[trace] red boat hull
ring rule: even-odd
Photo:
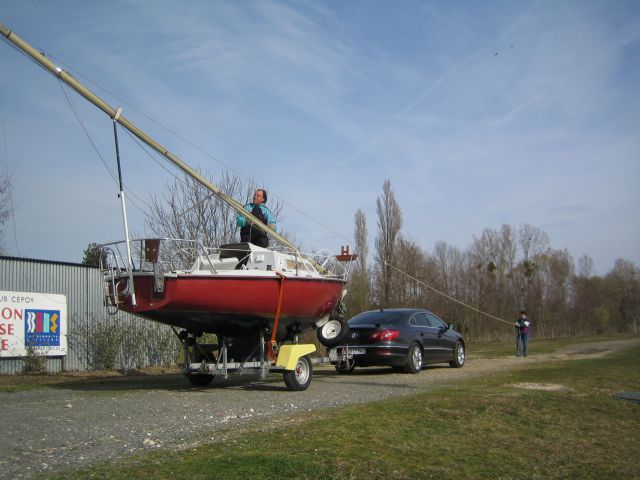
[[[154,276],[144,275],[134,276],[137,305],[133,307],[130,297],[126,297],[120,308],[131,313],[156,321],[188,330],[195,333],[208,332],[223,336],[234,337],[272,329],[279,298],[282,288],[282,301],[278,325],[278,339],[313,328],[317,320],[330,314],[340,300],[345,281],[338,279],[295,277],[233,276],[217,275],[205,276],[187,275],[164,277],[164,291],[161,295],[153,291]]]

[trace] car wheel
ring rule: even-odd
[[[351,359],[342,360],[338,362],[335,366],[336,371],[341,374],[347,374],[352,372],[355,368],[355,361],[352,357]]]
[[[286,370],[283,375],[285,384],[288,390],[295,391],[302,391],[307,389],[311,383],[312,375],[312,366],[310,361],[307,356],[299,358],[294,370]]]
[[[209,385],[213,381],[214,375],[210,374],[186,374],[187,379],[192,386],[199,387],[204,387]]]
[[[331,319],[326,323],[317,329],[317,337],[322,344],[327,347],[332,347],[344,342],[349,333],[348,325],[346,321],[337,319]]]
[[[421,370],[423,365],[423,361],[422,348],[417,343],[413,343],[410,348],[407,357],[406,363],[403,368],[405,373],[417,373]]]
[[[464,365],[465,361],[465,348],[463,342],[457,342],[455,349],[455,356],[453,360],[449,362],[450,367],[455,368],[460,368]]]

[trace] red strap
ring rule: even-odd
[[[275,272],[278,276],[279,284],[279,295],[278,302],[273,325],[271,338],[269,343],[267,346],[267,353],[266,351],[267,358],[271,359],[272,361],[276,361],[276,357],[275,350],[277,350],[277,343],[276,338],[278,326],[279,318],[283,301],[284,285],[285,277],[279,272]]]

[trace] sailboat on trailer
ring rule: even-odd
[[[187,351],[187,375],[194,384],[206,385],[217,371],[227,372],[227,347],[235,345],[231,353],[244,358],[243,367],[254,359],[262,369],[276,362],[285,368],[285,382],[291,390],[307,389],[311,364],[303,356],[314,350],[313,346],[289,349],[283,360],[277,354],[284,342],[297,340],[298,334],[317,327],[321,341],[333,341],[347,325],[339,315],[330,316],[339,306],[345,291],[347,271],[340,262],[354,259],[346,249],[338,256],[305,256],[292,244],[244,209],[243,205],[223,192],[124,117],[121,109],[112,107],[4,25],[0,24],[0,33],[12,44],[108,115],[113,121],[117,148],[117,125],[123,127],[218,197],[257,228],[261,229],[280,245],[272,250],[247,243],[240,243],[209,247],[192,240],[168,239],[130,239],[127,224],[125,197],[121,182],[120,193],[125,229],[125,240],[103,245],[103,260],[106,302],[113,312],[120,309],[145,318],[172,326],[186,347],[197,346],[198,338],[204,333],[215,333],[220,340],[219,355],[214,356],[211,349],[200,349],[200,357],[192,350]],[[202,368],[188,362],[203,360]],[[207,367],[204,362],[216,362]]]

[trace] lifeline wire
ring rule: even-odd
[[[452,297],[445,293],[438,290],[403,271],[391,264],[387,262],[385,262],[386,265],[416,282],[445,297],[463,306],[471,309],[481,314],[512,326],[512,322],[510,322],[482,311],[478,309]]]

